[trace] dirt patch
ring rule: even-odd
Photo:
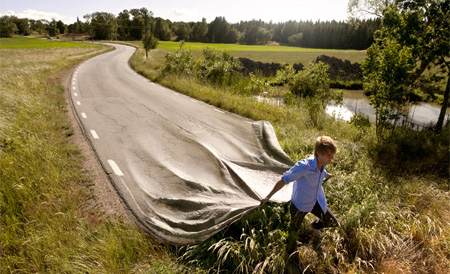
[[[70,81],[76,67],[64,73],[61,77],[61,83],[65,89],[64,96],[67,103],[67,108],[68,114],[73,130],[73,135],[69,137],[70,141],[76,145],[81,151],[83,158],[83,164],[84,172],[87,172],[89,177],[92,181],[90,187],[93,193],[94,197],[90,199],[87,208],[94,209],[99,213],[107,217],[117,218],[130,221],[134,219],[126,208],[124,203],[115,190],[97,159],[87,140],[75,115],[70,96]]]

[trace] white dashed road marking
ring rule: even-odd
[[[115,162],[116,161],[110,160],[108,160],[108,162],[116,175],[119,176],[124,176],[124,175],[120,169]]]
[[[84,113],[81,113],[81,116],[86,119],[87,117],[88,116]]]
[[[94,138],[95,139],[99,139],[99,137],[96,132],[95,130],[92,130],[90,131],[92,135]]]

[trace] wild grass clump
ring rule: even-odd
[[[213,272],[232,273],[443,273],[450,268],[450,199],[448,189],[448,175],[441,173],[443,167],[448,167],[448,132],[440,135],[425,131],[415,132],[406,129],[398,130],[395,138],[384,143],[377,138],[374,125],[364,116],[357,115],[349,122],[339,121],[325,114],[323,102],[312,97],[301,98],[289,92],[281,93],[285,103],[281,106],[256,101],[253,95],[225,86],[207,84],[197,78],[169,74],[161,76],[156,65],[164,66],[163,58],[155,58],[153,63],[147,63],[139,49],[133,58],[132,65],[144,75],[152,75],[154,80],[191,96],[255,120],[263,119],[271,122],[283,149],[294,161],[312,155],[314,140],[319,135],[327,135],[336,140],[339,150],[327,171],[335,176],[324,185],[329,207],[338,218],[341,227],[315,232],[308,224],[316,218],[309,214],[302,225],[298,244],[289,241],[289,216],[287,204],[267,204],[251,213],[221,232],[199,245],[184,247],[179,251],[183,260]],[[271,89],[256,82],[257,76],[250,76],[251,89],[260,91],[264,88],[270,95]]]

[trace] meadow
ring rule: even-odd
[[[257,120],[269,120],[273,125],[282,148],[295,161],[311,154],[315,137],[326,134],[336,140],[339,150],[333,163],[326,170],[336,176],[324,186],[329,206],[342,224],[338,229],[326,229],[318,236],[308,224],[315,218],[308,215],[300,231],[301,241],[292,255],[285,251],[289,235],[288,229],[290,218],[285,204],[267,204],[199,245],[180,247],[172,247],[160,244],[134,226],[130,221],[103,215],[99,208],[87,206],[97,199],[91,187],[92,179],[83,166],[83,154],[69,141],[73,131],[67,112],[67,106],[60,80],[62,73],[80,62],[111,48],[89,44],[79,48],[77,43],[68,48],[28,48],[0,49],[1,62],[0,89],[0,214],[0,260],[1,273],[281,273],[285,272],[302,273],[445,273],[450,267],[450,203],[448,177],[448,126],[440,136],[403,129],[388,144],[377,142],[374,126],[360,118],[347,123],[326,115],[310,100],[291,97],[289,103],[281,107],[257,101],[253,95],[240,94],[228,87],[202,81],[195,77],[162,72],[167,50],[162,47],[151,51],[148,60],[140,47],[129,62],[136,71],[154,81],[237,114]],[[254,55],[274,55],[261,50]],[[239,52],[248,52],[245,47]],[[165,46],[178,46],[174,43]]]
[[[16,38],[0,38],[0,49],[37,49],[60,48],[91,48],[92,45],[85,43],[76,43],[64,41],[52,40],[39,38],[14,37]]]
[[[222,51],[228,51],[233,57],[243,57],[251,59],[255,61],[270,63],[274,62],[279,63],[284,63],[288,64],[301,63],[305,65],[314,60],[319,56],[323,54],[344,60],[348,60],[353,63],[360,63],[366,56],[366,51],[348,50],[335,50],[317,49],[283,46],[257,45],[220,44],[210,44],[191,42],[183,42],[183,48],[184,48],[199,52],[205,48],[209,48]],[[172,50],[180,49],[180,42],[164,41],[160,41],[156,49],[161,51]],[[133,45],[138,46],[142,46],[142,42],[132,42]]]
[[[128,220],[105,215],[99,206],[92,188],[93,183],[90,173],[83,165],[83,156],[78,148],[69,140],[74,132],[68,116],[68,107],[61,82],[62,74],[82,61],[112,49],[104,46],[76,43],[64,43],[65,47],[53,47],[55,41],[44,41],[53,46],[41,49],[44,42],[38,39],[14,38],[5,40],[0,38],[0,45],[9,44],[14,45],[14,49],[0,49],[0,214],[0,273],[179,273],[185,270],[182,264],[178,264],[169,247],[158,243],[142,232]]]

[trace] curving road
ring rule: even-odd
[[[80,65],[73,74],[71,84],[71,100],[82,127],[102,166],[129,209],[148,232],[161,241],[176,244],[189,244],[203,241],[258,206],[260,198],[268,193],[282,172],[294,164],[281,149],[269,122],[249,120],[180,94],[150,81],[138,75],[129,67],[128,62],[135,49],[127,46],[113,45],[117,50],[93,58]],[[288,201],[292,190],[286,187],[273,197],[273,201]]]

